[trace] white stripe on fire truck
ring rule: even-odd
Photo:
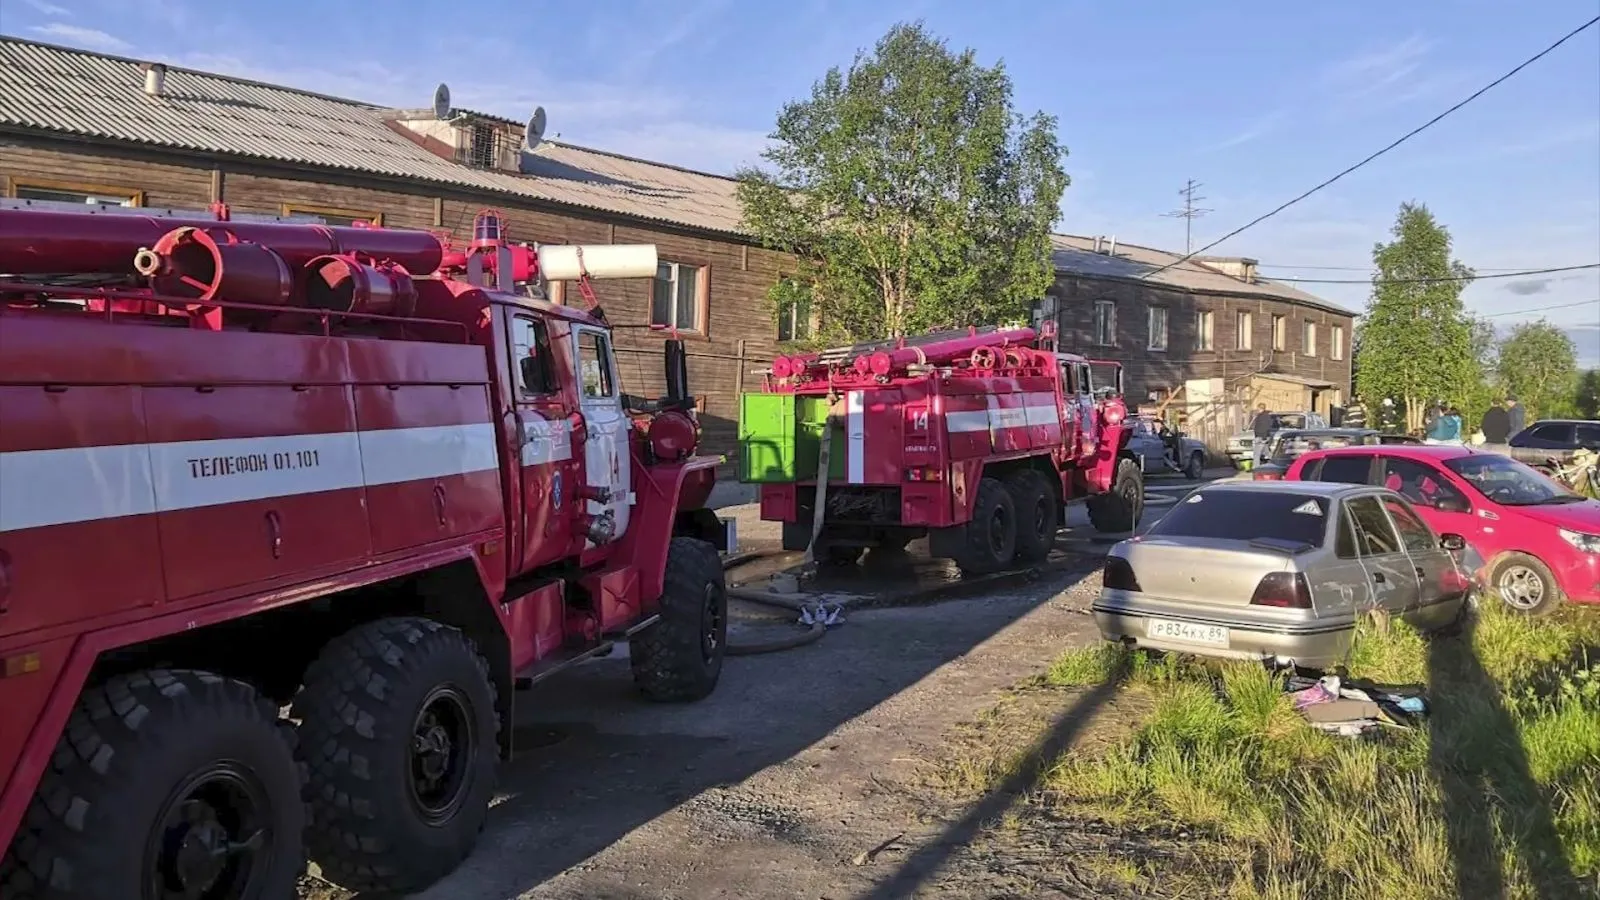
[[[495,428],[489,424],[464,425],[26,451],[0,452],[0,532],[186,509],[472,473],[497,468]]]
[[[857,484],[865,482],[865,436],[864,391],[859,391],[846,391],[847,482]]]
[[[1011,407],[1000,407],[998,395],[991,395],[988,399],[989,409],[977,411],[954,411],[945,413],[946,430],[950,433],[970,433],[1002,428],[1059,425],[1059,411],[1053,393],[1036,392],[1020,395],[1022,405]]]

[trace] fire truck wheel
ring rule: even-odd
[[[246,683],[209,673],[189,670],[149,670],[115,677],[85,690],[68,723],[23,824],[0,865],[0,896],[10,900],[200,897],[234,900],[291,896],[303,866],[301,840],[306,817],[300,768],[293,757],[294,730],[279,720],[277,710]]]
[[[658,620],[629,640],[632,673],[637,687],[647,699],[659,702],[691,702],[710,695],[719,680],[727,645],[728,608],[723,566],[715,548],[710,543],[686,537],[675,537],[670,543]]]
[[[1015,500],[1002,482],[992,477],[984,477],[979,482],[971,519],[965,527],[965,537],[960,556],[955,560],[964,575],[978,575],[996,572],[1011,564],[1017,547],[1017,517]]]
[[[1124,458],[1119,461],[1109,493],[1091,498],[1086,501],[1087,512],[1094,529],[1104,533],[1120,533],[1133,531],[1142,514],[1144,489],[1141,467],[1134,459]]]
[[[307,764],[311,823],[307,831],[307,848],[327,879],[353,891],[409,893],[420,891],[454,869],[468,855],[485,822],[493,789],[498,750],[496,696],[486,662],[463,632],[426,618],[387,618],[363,624],[330,641],[310,668],[292,711],[301,721],[301,756]]]
[[[1018,560],[1031,563],[1045,560],[1054,545],[1059,526],[1059,499],[1047,476],[1035,469],[1026,469],[1012,474],[1005,482],[1015,504],[1017,520],[1016,555]]]

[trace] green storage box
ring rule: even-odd
[[[814,480],[817,467],[822,433],[827,421],[828,403],[826,397],[753,392],[741,395],[739,431],[740,480],[747,483],[783,483]],[[843,423],[835,426],[830,461],[830,480],[843,479],[845,472]]]

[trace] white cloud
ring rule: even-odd
[[[53,3],[48,2],[48,0],[23,0],[26,4],[45,16],[56,17],[62,17],[71,15],[71,11],[66,8]]]
[[[30,31],[45,38],[86,49],[110,52],[121,52],[129,50],[132,45],[121,39],[101,30],[58,22],[54,22],[46,25],[33,27]]]
[[[1401,83],[1420,68],[1423,59],[1432,48],[1433,42],[1417,36],[1412,36],[1383,47],[1369,49],[1333,63],[1324,68],[1320,80],[1324,86],[1344,94],[1358,96],[1371,94]]]

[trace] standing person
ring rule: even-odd
[[[1525,408],[1520,405],[1516,397],[1507,395],[1506,401],[1509,424],[1509,431],[1508,438],[1514,436],[1525,428]]]
[[[1444,416],[1447,420],[1448,442],[1454,444],[1460,445],[1465,443],[1468,436],[1465,430],[1464,417],[1457,407],[1451,405],[1446,410]]]
[[[1266,404],[1260,403],[1252,427],[1253,432],[1252,461],[1254,465],[1261,465],[1264,461],[1267,445],[1275,429],[1274,416],[1269,412]]]
[[[1367,418],[1365,404],[1362,398],[1358,395],[1353,397],[1351,401],[1345,408],[1342,426],[1350,428],[1367,428]]]
[[[1484,436],[1485,444],[1494,447],[1506,444],[1511,432],[1510,427],[1510,417],[1502,399],[1497,399],[1484,414],[1480,424],[1480,429]]]
[[[1432,433],[1438,420],[1442,416],[1444,409],[1443,401],[1435,399],[1429,401],[1424,413],[1424,417],[1422,425],[1423,433],[1427,435]]]
[[[1425,443],[1434,444],[1452,443],[1459,435],[1459,422],[1452,423],[1448,415],[1446,407],[1441,402],[1437,407],[1431,408],[1425,426],[1424,436]]]

